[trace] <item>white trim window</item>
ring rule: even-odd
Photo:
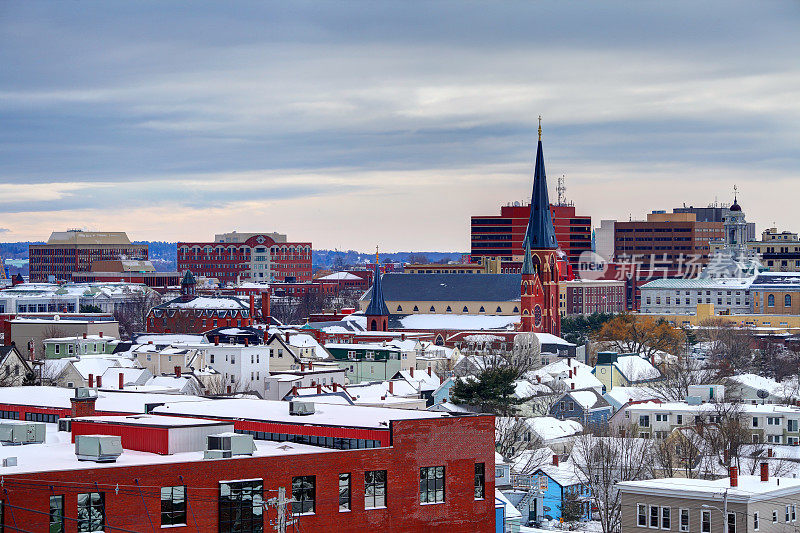
[[[755,512],[753,516],[753,529],[754,531],[758,531],[760,526],[759,521],[759,513]]]
[[[736,513],[734,512],[729,512],[727,516],[727,533],[736,533]]]
[[[671,507],[661,507],[661,529],[667,530],[671,529]]]
[[[659,527],[660,510],[659,506],[655,506],[651,505],[649,508],[649,523],[648,527],[658,529]]]
[[[773,510],[772,513],[772,523],[777,523],[778,521],[778,512],[777,510]]]
[[[701,533],[711,533],[711,512],[707,510],[701,510]]]
[[[647,527],[647,509],[646,505],[642,504],[637,504],[637,523],[638,527]]]
[[[685,508],[681,508],[679,511],[680,515],[679,516],[679,530],[682,532],[688,532],[690,528],[690,514],[689,509]]]

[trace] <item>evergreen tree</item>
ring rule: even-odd
[[[461,380],[457,380],[451,392],[451,398],[454,403],[476,406],[483,412],[491,413],[501,416],[515,416],[518,412],[518,406],[525,402],[528,398],[518,398],[514,396],[515,389],[514,382],[518,377],[517,371],[512,368],[505,367],[487,368],[475,378],[471,376]]]

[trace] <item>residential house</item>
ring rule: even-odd
[[[78,355],[86,355],[109,354],[113,352],[118,343],[115,338],[101,335],[89,335],[85,333],[81,336],[73,337],[64,337],[50,338],[43,341],[45,354],[44,357],[50,359],[65,357],[72,357]]]
[[[550,410],[550,415],[560,420],[573,420],[579,422],[585,427],[592,427],[596,429],[604,429],[612,415],[612,407],[595,389],[585,389],[583,390],[569,390],[554,403]]]
[[[604,391],[611,391],[615,386],[627,387],[644,385],[658,381],[663,380],[663,375],[652,363],[645,358],[637,354],[618,354],[614,352],[598,352],[597,363],[592,371],[597,378],[603,383]]]
[[[329,343],[324,346],[331,354],[339,366],[345,369],[347,377],[349,383],[359,383],[363,381],[388,380],[397,374],[404,366],[401,359],[401,350],[388,344],[367,344]]]
[[[581,521],[591,521],[590,489],[584,484],[576,473],[575,465],[569,462],[559,462],[559,456],[554,455],[552,464],[542,466],[534,472],[535,486],[539,496],[532,500],[533,505],[529,512],[529,522],[555,521],[561,522],[565,505],[571,497],[577,499],[582,509]]]
[[[27,376],[31,374],[32,370],[30,364],[24,359],[14,344],[7,346],[0,346],[0,386],[19,386],[23,384]]]

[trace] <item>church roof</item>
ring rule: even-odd
[[[533,249],[557,249],[558,245],[553,224],[550,208],[543,155],[542,143],[541,138],[538,142],[529,222],[524,241]]]
[[[387,273],[382,276],[382,292],[384,300],[393,301],[466,301],[495,302],[516,301],[520,299],[521,274],[421,274]],[[373,289],[369,289],[361,298],[362,302],[371,299]],[[364,314],[370,314],[368,309]]]
[[[181,282],[181,285],[191,285],[196,284],[196,281],[194,276],[191,271],[192,270],[187,270]]]
[[[388,308],[385,302],[379,265],[376,259],[374,280],[370,293],[376,296],[372,297],[369,305],[365,311],[365,315],[380,316],[388,316],[390,313]]]
[[[531,275],[535,273],[534,267],[533,266],[530,247],[526,241],[524,249],[524,254],[522,271],[522,275]]]

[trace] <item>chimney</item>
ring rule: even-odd
[[[74,397],[70,398],[71,402],[71,411],[70,416],[73,418],[88,416],[95,416],[96,413],[95,408],[96,396],[91,396],[89,397],[78,398]]]
[[[268,340],[268,330],[265,329],[263,335],[263,343],[266,344],[267,344]]]
[[[772,448],[768,448],[767,451],[767,455],[769,458],[773,457],[773,450]]]
[[[149,343],[147,344],[152,345],[153,343],[153,341],[151,340],[147,342]]]
[[[249,338],[247,337],[245,337],[244,340],[245,347],[249,347]]]
[[[118,388],[119,390],[123,390],[124,388],[124,376],[122,372],[118,373]]]
[[[389,393],[392,394],[393,394],[393,382],[391,381],[389,381]]]
[[[270,306],[270,297],[268,292],[261,293],[261,303],[262,319],[267,326],[267,328],[269,323],[268,320],[271,315]]]
[[[567,366],[570,367],[571,367],[571,358],[569,357],[567,357]]]
[[[227,393],[230,394],[231,394],[231,390],[232,390],[230,385],[228,385],[227,388]]]
[[[573,377],[573,373],[571,368],[568,373],[568,377],[571,378]]]
[[[305,363],[301,362],[301,371],[305,371]]]
[[[289,332],[285,332],[284,336],[285,338],[285,342],[288,343],[289,341],[290,336]]]
[[[99,337],[102,338],[103,338],[103,333],[101,330],[99,333]]]
[[[412,377],[413,379],[414,375],[414,368],[413,366],[409,368],[410,377]]]
[[[176,377],[179,378],[180,378],[182,373],[182,369],[180,365],[176,365],[175,367],[174,365],[174,372]]]
[[[313,370],[313,362],[311,361],[309,361],[308,364],[309,371]]]
[[[432,370],[430,366],[427,367],[427,372],[429,376],[432,376]]]
[[[570,383],[571,387],[570,387],[573,391],[575,388],[575,383],[574,382]]]
[[[100,375],[98,375],[96,379],[97,389],[98,387],[98,389],[102,387],[102,376]]]
[[[88,376],[88,388],[94,388],[94,375],[90,373]]]
[[[87,339],[87,334],[85,331],[82,336],[84,338],[82,339]]]
[[[333,392],[337,392],[338,386],[338,384],[334,382],[332,385]]]
[[[219,336],[214,336],[214,344],[215,346],[219,346]]]
[[[559,466],[559,456],[556,454],[555,453],[552,457],[552,465],[555,466]]]
[[[655,356],[656,355],[652,354],[650,356],[650,361],[651,365],[655,367]]]
[[[250,310],[250,316],[251,320],[254,319],[255,315],[255,296],[254,294],[250,294],[249,298]]]
[[[734,488],[738,487],[738,468],[734,466],[730,466],[732,467],[729,467],[730,487]]]
[[[536,375],[536,381],[537,383],[541,383],[541,377],[540,375]]]
[[[764,462],[760,463],[760,469],[761,481],[764,482],[768,482],[769,480],[769,468],[768,463]]]
[[[401,341],[405,341],[406,339],[406,337],[405,333],[401,333],[400,339]]]

